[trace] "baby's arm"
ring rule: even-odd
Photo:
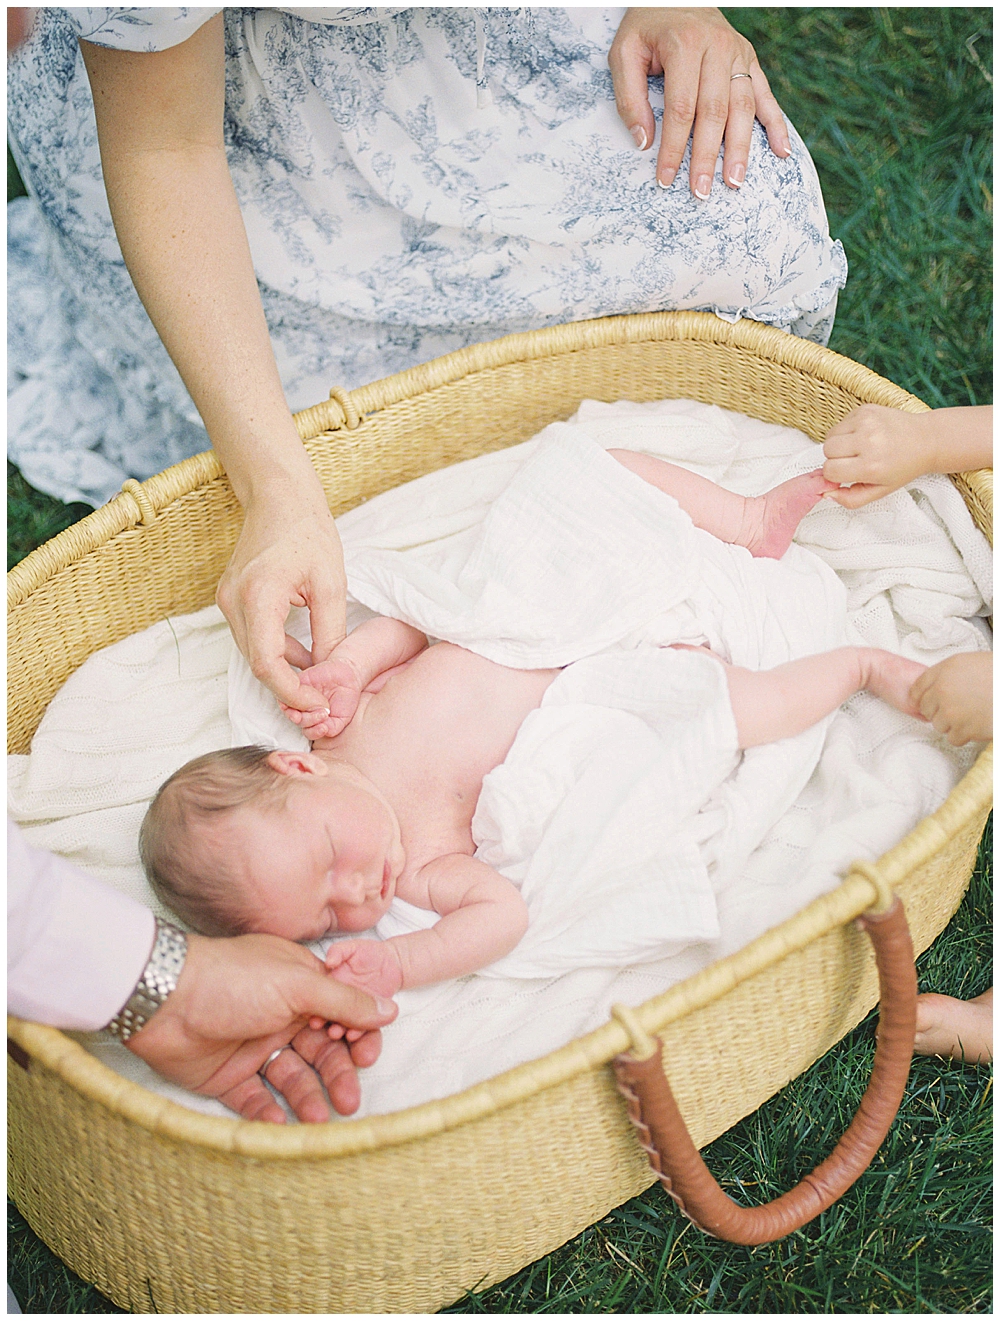
[[[338,735],[353,718],[361,693],[376,686],[378,680],[410,660],[427,646],[426,635],[399,620],[379,616],[363,623],[335,648],[327,660],[302,671],[300,680],[320,691],[329,704],[329,711],[299,712],[282,705],[282,710],[311,740]]]
[[[390,938],[386,941],[356,940],[335,942],[327,952],[327,965],[335,977],[381,996],[393,996],[398,989],[425,985],[468,974],[490,964],[514,948],[527,929],[527,909],[516,887],[487,865],[465,854],[450,854],[435,859],[418,872],[402,898],[420,897],[442,916],[431,929]]]
[[[830,496],[846,508],[856,508],[882,497],[926,473],[952,473],[992,467],[992,407],[958,407],[913,414],[877,405],[860,406],[830,430],[824,444],[824,475],[830,482],[851,484]]]

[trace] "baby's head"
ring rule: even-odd
[[[316,939],[332,931],[360,931],[370,928],[387,909],[404,861],[395,814],[373,785],[352,768],[315,755],[248,746],[209,753],[186,764],[161,786],[149,807],[140,832],[139,849],[144,869],[157,896],[194,930],[215,937],[262,931],[296,940]]]

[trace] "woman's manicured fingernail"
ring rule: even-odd
[[[394,1002],[390,1000],[384,1000],[380,998],[376,998],[376,1005],[379,1015],[384,1016],[394,1013],[395,1008]]]
[[[645,150],[648,144],[648,138],[645,130],[640,124],[636,124],[631,127],[629,131],[637,147],[640,151]]]
[[[733,165],[728,177],[728,181],[732,187],[739,188],[745,179],[746,172],[744,166],[740,163]]]
[[[657,182],[660,187],[666,189],[670,187],[676,177],[676,170],[666,168],[657,175]]]
[[[711,188],[711,178],[707,175],[702,175],[698,177],[694,190],[695,196],[702,200],[707,200],[710,194]]]

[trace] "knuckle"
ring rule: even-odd
[[[272,671],[271,663],[267,658],[260,656],[253,656],[249,662],[251,671],[256,678],[260,680],[264,680],[269,677]]]
[[[700,102],[698,108],[698,119],[724,123],[728,117],[730,105],[730,100],[715,96],[711,96]]]
[[[673,124],[680,126],[689,126],[694,117],[696,109],[696,104],[693,98],[684,96],[671,98],[669,105],[664,108],[664,116]]]

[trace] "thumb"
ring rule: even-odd
[[[308,980],[304,983],[295,1008],[305,1017],[321,1018],[325,1021],[335,1021],[347,1028],[371,1030],[383,1027],[394,1020],[398,1013],[398,1007],[393,1000],[378,999],[354,986],[338,981],[318,968],[308,970]]]

